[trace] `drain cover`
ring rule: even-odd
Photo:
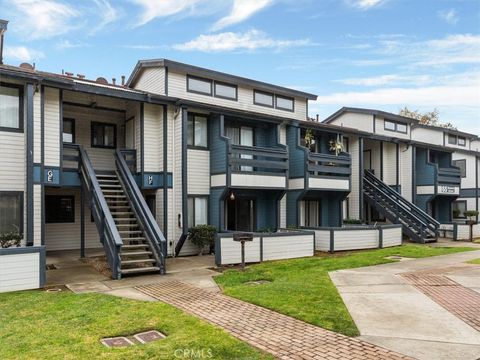
[[[249,281],[244,283],[247,285],[259,285],[269,283],[272,281],[264,280],[257,280],[255,281]]]
[[[115,337],[111,338],[105,338],[101,340],[101,343],[105,346],[110,348],[115,347],[125,347],[130,346],[135,344],[132,341],[125,337]]]
[[[140,333],[134,335],[134,338],[141,343],[147,343],[162,339],[166,337],[167,336],[163,334],[158,331],[154,330],[149,331]]]

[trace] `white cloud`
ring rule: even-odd
[[[217,34],[207,35],[201,35],[191,41],[181,44],[177,44],[173,46],[175,49],[183,51],[222,52],[240,50],[253,51],[258,49],[267,48],[279,50],[284,48],[311,45],[310,39],[286,40],[279,40],[268,37],[268,35],[260,31],[254,29],[243,33],[226,32]]]
[[[222,18],[215,23],[212,28],[213,31],[219,30],[231,25],[239,23],[244,21],[259,11],[265,8],[273,3],[273,0],[234,0],[232,9],[230,13],[226,16]]]
[[[143,10],[135,26],[142,26],[158,17],[166,17],[174,15],[187,10],[190,11],[202,0],[130,0],[141,6]]]
[[[89,44],[81,42],[71,42],[70,40],[66,39],[67,40],[64,39],[57,43],[56,46],[59,49],[68,49],[85,47],[91,46]]]
[[[385,0],[346,0],[347,4],[361,10],[367,10],[374,7],[378,6],[385,2]]]
[[[438,12],[438,17],[444,21],[449,24],[454,25],[459,21],[459,18],[455,9],[451,9],[447,10],[443,10]]]
[[[396,74],[386,74],[381,76],[361,78],[350,78],[335,80],[337,82],[348,85],[365,86],[369,87],[376,86],[382,86],[394,84],[412,85],[410,84],[419,85],[428,83],[431,78],[429,75],[422,75],[404,76]]]
[[[5,2],[10,7],[10,11],[14,11],[15,22],[17,23],[16,29],[29,39],[33,39],[48,38],[66,33],[72,28],[72,20],[80,15],[78,11],[70,5],[54,0],[9,0]]]
[[[93,0],[97,8],[94,10],[97,15],[100,16],[100,21],[93,28],[89,34],[93,34],[98,31],[102,29],[106,26],[116,21],[120,18],[120,13],[119,9],[115,8],[111,4],[108,0]]]
[[[28,62],[37,61],[45,56],[43,52],[32,49],[22,46],[15,47],[6,46],[4,50],[4,56],[6,59],[18,61],[23,62]]]

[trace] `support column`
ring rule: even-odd
[[[364,141],[363,137],[359,137],[358,142],[359,140],[359,220],[363,221],[364,219],[364,200],[363,189],[364,167]]]
[[[26,85],[25,97],[26,105],[26,114],[25,118],[26,124],[25,128],[26,132],[26,142],[27,146],[26,159],[26,198],[27,216],[26,220],[27,224],[26,235],[26,246],[33,246],[34,242],[34,236],[33,232],[34,226],[34,194],[33,175],[34,159],[33,155],[34,147],[34,113],[33,115],[34,107],[34,85],[30,83]]]
[[[83,258],[85,257],[85,192],[83,184],[82,184],[80,188],[80,202],[81,212],[80,210],[81,223],[80,236],[81,246],[80,257]]]

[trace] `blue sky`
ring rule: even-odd
[[[323,119],[342,106],[370,107],[397,113],[403,106],[424,111],[439,108],[441,120],[453,122],[459,129],[480,134],[480,0],[171,0],[0,0],[0,17],[11,21],[6,35],[5,62],[16,65],[23,61],[35,62],[38,69],[55,72],[67,71],[84,74],[89,78],[128,76],[138,59],[167,58],[319,94],[318,101],[310,104],[310,116],[317,114]]]

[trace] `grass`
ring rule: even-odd
[[[160,302],[142,302],[97,294],[50,293],[41,291],[30,291],[4,294],[0,294],[0,359],[179,359],[196,359],[203,350],[203,356],[212,359],[272,359],[269,355],[263,354],[246,344],[234,338],[222,330]],[[168,338],[144,345],[110,349],[100,344],[100,338],[122,335],[130,335],[150,329],[156,329],[166,334]]]
[[[350,336],[358,336],[359,332],[335,286],[331,281],[328,272],[332,271],[395,262],[384,257],[395,255],[414,258],[420,258],[461,252],[476,249],[468,248],[450,248],[413,245],[404,245],[400,247],[368,251],[362,251],[331,255],[325,254],[316,257],[270,262],[266,262],[248,267],[246,271],[230,270],[214,278],[222,288],[225,294],[271,309],[321,327]],[[258,285],[252,285],[243,283],[257,280],[267,280],[271,282]]]
[[[476,259],[475,259],[468,261],[466,262],[472,264],[480,265],[480,258]]]

